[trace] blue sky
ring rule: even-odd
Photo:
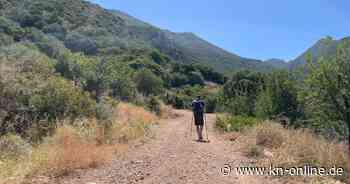
[[[95,3],[99,4],[106,8],[120,10],[146,22],[150,23],[158,27],[176,32],[192,32],[212,43],[218,46],[241,56],[260,59],[279,58],[287,60],[295,58],[318,40],[328,35],[338,39],[346,36],[350,36],[350,0],[239,0],[131,0],[89,0]]]

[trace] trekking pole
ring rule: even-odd
[[[205,123],[204,121],[206,132],[207,141],[210,142],[208,134],[207,123],[206,113],[204,113],[204,114]]]
[[[193,122],[193,118],[194,118],[192,114],[190,125],[190,135],[191,137],[190,138],[192,139],[192,130]]]

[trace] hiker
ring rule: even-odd
[[[201,96],[197,96],[197,98],[196,99],[192,101],[192,107],[194,119],[194,121],[196,128],[198,136],[198,141],[202,142],[203,140],[203,134],[202,134],[204,123],[204,112],[205,104],[203,100],[201,100]]]

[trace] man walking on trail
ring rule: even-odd
[[[192,107],[194,118],[196,128],[198,136],[198,141],[202,142],[203,141],[203,137],[202,133],[204,124],[204,112],[205,104],[203,100],[202,101],[200,96],[196,96],[198,97],[192,102]]]

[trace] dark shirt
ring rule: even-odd
[[[205,106],[205,104],[203,100],[193,100],[191,106],[192,106],[192,110],[195,112],[204,112]],[[198,102],[201,106],[201,109],[195,109],[195,107]]]

